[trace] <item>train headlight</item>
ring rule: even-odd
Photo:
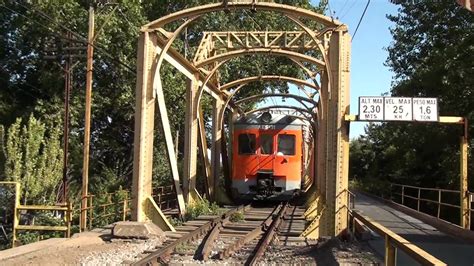
[[[260,120],[265,123],[270,123],[272,119],[272,115],[268,112],[264,112],[260,117]]]

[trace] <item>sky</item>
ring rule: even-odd
[[[358,114],[358,98],[361,96],[379,96],[384,93],[390,91],[391,83],[393,74],[388,67],[384,67],[384,63],[388,56],[388,52],[384,49],[390,45],[392,38],[388,28],[394,24],[386,18],[386,14],[397,14],[397,6],[389,2],[389,0],[371,0],[364,17],[355,36],[354,32],[368,0],[329,0],[329,7],[334,17],[348,26],[351,36],[353,36],[351,56],[351,77],[350,90],[351,106],[350,110],[351,114]],[[350,137],[352,139],[364,133],[364,127],[367,123],[359,122],[351,122]],[[290,92],[296,94],[303,95],[295,87],[290,86]],[[320,0],[312,0],[312,4],[317,4]],[[273,100],[281,104],[280,99]]]
[[[371,0],[364,17],[355,36],[354,31],[366,5],[367,1],[363,0],[329,0],[330,10],[335,13],[334,17],[338,17],[338,20],[347,25],[350,33],[353,38],[351,56],[351,109],[351,114],[358,114],[358,98],[361,96],[379,96],[384,93],[390,91],[391,83],[393,74],[388,67],[383,65],[388,56],[388,52],[384,48],[388,47],[393,39],[388,28],[394,24],[386,18],[386,14],[397,14],[397,7],[388,0]],[[350,137],[354,138],[364,133],[364,127],[367,123],[357,122],[351,124]]]

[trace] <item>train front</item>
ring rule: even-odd
[[[243,200],[266,199],[282,200],[291,198],[293,194],[301,189],[303,165],[303,138],[304,122],[292,116],[281,114],[272,114],[268,112],[250,114],[236,119],[233,124],[232,147],[232,189],[234,198]]]

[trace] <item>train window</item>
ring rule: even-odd
[[[280,152],[284,155],[295,155],[295,135],[278,135],[278,152]]]
[[[254,154],[256,149],[256,136],[257,135],[253,134],[243,133],[245,134],[240,134],[238,138],[239,146],[239,154]]]
[[[273,137],[272,135],[264,134],[262,135],[260,135],[260,142],[261,154],[273,154]]]

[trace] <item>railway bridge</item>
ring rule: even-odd
[[[289,82],[296,85],[306,93],[304,97],[287,93],[257,95],[245,101],[273,97],[295,98],[304,102],[302,107],[283,106],[286,109],[293,109],[311,125],[312,137],[308,144],[310,158],[308,167],[312,169],[311,184],[306,192],[308,205],[312,205],[314,213],[313,236],[337,236],[347,228],[349,123],[344,119],[349,112],[350,37],[346,26],[340,22],[309,10],[270,2],[252,1],[236,1],[200,6],[180,11],[151,22],[142,27],[139,42],[135,137],[133,189],[134,198],[132,211],[134,220],[141,222],[155,216],[158,224],[167,224],[165,218],[155,206],[151,200],[152,169],[151,165],[154,133],[155,107],[163,130],[178,201],[179,212],[184,213],[186,205],[205,195],[214,200],[224,199],[225,192],[219,180],[221,173],[228,179],[230,166],[224,123],[230,118],[242,114],[241,101],[234,101],[233,97],[245,89],[246,84],[257,81]],[[173,43],[186,27],[205,15],[220,11],[233,11],[246,9],[282,14],[300,30],[294,31],[238,31],[204,32],[192,62],[173,49]],[[160,71],[165,60],[188,78],[185,132],[184,168],[180,177],[176,160],[175,149],[169,124]],[[305,79],[262,73],[221,84],[219,71],[232,60],[251,54],[263,54],[271,57],[286,58],[306,74]],[[206,153],[205,128],[203,124],[201,102],[203,93],[209,94],[213,100],[211,155]],[[196,173],[198,149],[206,167],[206,189],[200,192],[196,191]],[[266,109],[281,109],[282,106],[266,106]],[[221,157],[224,171],[220,169]],[[170,30],[169,25],[175,26]]]
[[[305,177],[306,188],[301,209],[292,209],[304,221],[298,236],[308,239],[343,236],[353,230],[381,236],[372,241],[373,247],[384,255],[386,265],[394,265],[396,260],[410,264],[413,260],[422,264],[441,265],[445,263],[460,265],[472,265],[474,233],[470,231],[473,195],[467,189],[467,129],[461,138],[460,191],[440,191],[438,200],[424,199],[421,192],[430,188],[418,188],[418,194],[407,193],[411,188],[402,186],[402,192],[395,192],[386,199],[377,199],[358,192],[353,193],[348,190],[349,133],[350,123],[358,121],[358,117],[350,114],[350,56],[351,42],[347,26],[336,20],[308,10],[287,5],[261,1],[225,1],[223,2],[194,7],[170,14],[142,26],[139,37],[137,71],[133,175],[130,207],[132,220],[138,222],[151,221],[165,231],[177,231],[153,196],[153,142],[155,138],[155,121],[159,121],[159,126],[166,144],[167,158],[171,170],[177,213],[184,215],[186,207],[203,198],[225,205],[234,204],[228,196],[225,180],[229,180],[232,165],[228,134],[232,119],[257,111],[286,112],[309,124],[310,137],[305,142],[308,159],[303,163],[310,170]],[[207,15],[222,11],[235,12],[242,10],[274,13],[285,17],[294,24],[294,31],[228,31],[203,30],[193,57],[179,52],[175,43],[187,28]],[[161,70],[165,66],[172,67],[187,78],[183,169],[179,169],[167,106],[172,103],[166,102]],[[226,67],[227,71],[236,71],[230,68],[232,60],[256,54],[285,59],[305,74],[304,78],[267,73],[256,73],[223,82],[221,71]],[[441,221],[440,213],[432,218],[423,212],[420,202],[427,201],[438,204],[438,208],[449,205],[441,200],[442,193],[457,193],[459,204],[451,207],[460,209],[459,225]],[[267,93],[236,100],[238,95],[254,82],[278,82],[294,84],[305,96],[288,93]],[[196,226],[196,235],[205,235],[212,240],[229,222],[230,213]],[[294,99],[300,106],[276,104],[249,110],[242,109],[242,104],[271,97]],[[285,221],[289,206],[279,206],[270,213],[279,219],[263,219],[264,228],[276,228]],[[212,99],[212,118],[208,126],[203,119],[203,95]],[[198,155],[204,166],[204,190],[199,190],[197,184],[197,169]],[[88,200],[84,197],[81,212],[80,229],[87,230]],[[443,116],[439,122],[462,125],[467,128],[467,122],[464,118]],[[416,211],[403,205],[410,200],[418,202]],[[150,255],[152,259],[161,258],[164,253]],[[191,235],[183,236],[187,241],[196,237]],[[409,256],[397,254],[396,250],[400,250]],[[207,135],[211,136],[211,144],[207,144]],[[169,247],[177,248],[175,243]]]

